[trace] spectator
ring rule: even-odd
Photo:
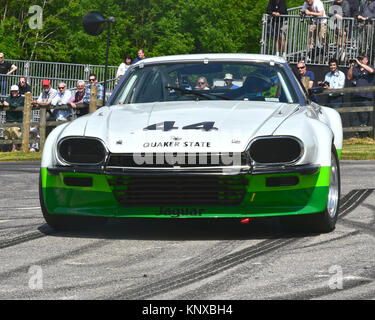
[[[347,0],[347,1],[349,4],[350,8],[350,12],[349,17],[357,19],[358,15],[359,15],[360,1],[361,0]],[[353,27],[353,21],[349,21],[349,23],[348,40],[350,41],[352,37]]]
[[[375,1],[371,0],[362,0],[361,3],[360,8],[361,6],[360,12],[359,10],[358,20],[366,21],[369,19],[374,19],[375,17]]]
[[[301,81],[304,85],[306,89],[306,90],[310,89],[315,86],[315,76],[313,72],[312,71],[308,71],[304,61],[300,61],[297,65],[298,72],[298,76]]]
[[[347,0],[350,6],[350,13],[349,17],[357,18],[357,17],[359,14],[360,4],[360,0]]]
[[[11,88],[11,93],[9,97],[7,97],[3,104],[5,107],[16,108],[20,107],[24,107],[24,99],[19,93],[19,89],[17,85],[13,85]],[[21,138],[21,131],[19,127],[10,127],[4,130],[4,135],[5,139],[9,139],[14,140]],[[23,122],[23,111],[6,111],[6,122]],[[18,150],[16,144],[12,144],[12,151]]]
[[[370,19],[375,19],[375,1],[371,0],[362,0],[361,2],[360,9],[358,17],[360,24],[360,34],[359,38],[360,46],[360,52],[366,52],[372,48],[375,44],[374,34],[373,23]]]
[[[335,26],[335,44],[338,50],[338,57],[340,57],[340,60],[343,61],[345,60],[345,45],[347,33],[347,29],[350,27],[348,22],[352,22],[347,20],[343,21],[343,18],[350,17],[351,11],[350,4],[345,0],[335,0],[333,3],[332,8],[334,8],[334,13],[329,15],[334,18]]]
[[[227,73],[224,78],[225,86],[230,89],[237,89],[240,87],[234,84],[233,83],[233,75],[229,73]]]
[[[58,85],[58,92],[56,96],[52,99],[51,105],[55,106],[59,106],[66,105],[70,99],[72,95],[71,91],[66,89],[66,86],[64,82],[60,82]],[[68,109],[62,109],[56,110],[56,109],[53,111],[53,115],[56,119],[56,121],[65,121],[69,119],[72,115],[72,109],[70,108]]]
[[[19,85],[18,83],[19,88],[19,92],[22,97],[25,97],[25,95],[27,92],[31,92],[31,87],[27,82],[27,81],[26,77],[22,76],[21,76],[19,80]]]
[[[347,79],[352,81],[353,86],[360,87],[373,86],[374,82],[375,72],[374,66],[368,64],[368,57],[365,55],[361,55],[351,63],[347,75]],[[351,102],[356,106],[373,106],[373,92],[359,92],[351,94]],[[370,112],[361,112],[357,113],[351,113],[351,126],[368,126],[370,121]]]
[[[83,103],[89,104],[90,103],[91,87],[92,85],[96,85],[98,89],[97,99],[99,100],[103,100],[104,88],[101,84],[97,82],[97,78],[96,74],[90,74],[89,77],[89,86],[88,84],[85,90],[85,94],[83,99]]]
[[[54,99],[57,94],[57,90],[52,88],[49,80],[46,79],[42,81],[42,85],[43,89],[38,98],[37,101],[32,101],[32,105],[33,104],[43,103],[47,105],[51,105],[52,100]]]
[[[199,77],[196,84],[194,89],[197,90],[208,90],[210,89],[208,85],[207,79],[206,78],[202,76],[203,77]]]
[[[316,17],[325,17],[326,15],[325,11],[324,6],[321,0],[305,0],[300,15],[302,16],[304,15],[313,17],[309,29],[309,51],[311,54],[313,49],[316,45],[315,41],[317,37],[315,36],[318,32],[318,37],[321,47],[324,48],[326,43],[325,39],[326,35],[327,25],[327,19],[319,19]]]
[[[14,65],[9,62],[4,60],[4,53],[0,52],[0,95],[5,96],[7,95],[8,85],[8,79],[7,75],[9,75],[13,73],[13,72],[17,70],[17,66]]]
[[[286,36],[287,30],[287,20],[283,18],[280,18],[280,15],[287,15],[288,13],[287,11],[286,0],[269,0],[267,11],[268,15],[272,16],[272,20],[271,29],[276,40],[276,55],[280,55],[280,45],[279,43],[281,38],[283,57],[286,58],[285,45]]]
[[[329,62],[329,67],[330,71],[325,76],[324,82],[320,81],[319,80],[318,85],[322,86],[326,89],[337,89],[344,88],[345,84],[345,75],[342,71],[338,70],[338,63],[336,59],[332,58]],[[330,107],[337,108],[342,107],[343,101],[343,93],[334,94],[330,93],[328,97],[328,104]]]
[[[85,83],[83,80],[79,80],[78,82],[77,80],[77,90],[75,94],[70,98],[67,104],[71,106],[72,107],[73,115],[74,113],[77,117],[88,113],[88,106],[83,108],[77,108],[77,104],[82,104],[83,102],[84,97],[85,93]]]
[[[117,85],[122,76],[124,75],[129,67],[132,63],[132,58],[128,55],[124,57],[124,62],[121,63],[117,71],[116,76],[116,80],[115,84]]]
[[[134,59],[133,64],[141,60],[145,59],[145,54],[143,49],[141,47],[138,51],[138,56]]]
[[[40,148],[40,140],[39,127],[37,126],[30,129],[30,140],[35,140],[35,141],[30,143],[29,146],[29,151],[32,152],[39,152]]]

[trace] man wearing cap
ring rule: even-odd
[[[233,75],[229,73],[227,73],[224,78],[225,86],[230,89],[237,89],[240,87],[234,84],[233,83]]]
[[[16,85],[11,85],[11,93],[9,97],[7,97],[3,104],[6,107],[15,108],[20,107],[24,107],[24,98],[19,93],[19,87]],[[23,122],[23,111],[6,111],[6,122]],[[21,135],[21,131],[19,127],[8,127],[4,132],[5,139],[19,139]],[[13,144],[12,151],[15,151],[17,148],[15,144]]]
[[[42,103],[48,106],[49,105],[51,105],[52,100],[57,94],[57,90],[56,90],[52,88],[49,80],[46,79],[42,81],[42,85],[43,89],[38,98],[37,101],[32,101],[32,104],[35,104]],[[49,116],[46,118],[49,118],[51,114],[51,113],[49,109],[47,115]]]

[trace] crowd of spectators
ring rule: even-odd
[[[90,94],[92,85],[96,85],[98,90],[97,99],[102,101],[104,88],[101,84],[97,82],[97,78],[96,74],[89,74],[89,84],[85,87],[85,81],[81,80],[77,81],[75,94],[69,89],[63,81],[58,83],[57,90],[52,87],[50,80],[46,79],[42,80],[42,90],[37,100],[32,100],[30,104],[48,106],[47,115],[47,120],[65,121],[81,116],[89,112]],[[10,94],[6,97],[4,101],[0,101],[0,106],[7,107],[6,116],[6,122],[15,123],[19,125],[12,127],[5,127],[2,137],[6,140],[15,140],[20,139],[21,135],[20,124],[23,120],[23,111],[15,110],[11,110],[24,107],[26,93],[31,91],[31,86],[27,82],[27,78],[21,75],[18,85],[11,85]],[[7,145],[0,145],[0,150],[5,151],[17,151],[21,146],[13,143],[11,146]],[[39,126],[30,127],[30,137],[39,139]],[[30,144],[30,151],[39,151],[39,143],[34,142]],[[67,108],[55,108],[53,107],[66,106]]]
[[[345,77],[344,71],[339,70],[338,61],[333,57],[329,62],[329,72],[326,73],[324,79],[317,81],[315,75],[311,70],[307,70],[307,67],[304,61],[300,61],[297,65],[297,74],[306,90],[319,86],[323,87],[324,89],[343,89],[345,85],[358,88],[374,86],[375,74],[375,67],[369,64],[369,60],[366,54],[362,54],[355,59],[351,59],[349,68]],[[369,107],[374,105],[374,91],[362,91],[354,92],[349,95],[347,103],[352,107]],[[350,112],[349,117],[349,122],[351,127],[365,127],[370,126],[370,112]],[[329,93],[326,102],[327,106],[334,108],[339,108],[345,106],[344,99],[346,95],[338,90],[338,93]],[[366,131],[364,132],[354,132],[353,136],[362,137],[367,135]],[[317,102],[316,96],[312,96],[312,101]]]

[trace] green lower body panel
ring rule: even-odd
[[[45,167],[41,171],[43,196],[46,208],[50,214],[63,214],[86,215],[114,217],[165,218],[231,218],[276,216],[306,214],[322,212],[326,208],[329,188],[330,167],[321,167],[318,172],[310,175],[294,174],[279,174],[247,175],[235,177],[227,176],[219,176],[214,178],[207,176],[187,178],[182,181],[180,177],[154,179],[147,177],[137,178],[125,176],[113,176],[101,174],[75,173],[69,173],[49,174]]]

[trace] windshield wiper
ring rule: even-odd
[[[206,98],[213,97],[219,98],[225,100],[232,100],[231,98],[221,95],[211,93],[203,92],[200,89],[199,91],[197,90],[189,89],[177,87],[166,86],[167,89],[175,90],[188,94],[192,94],[196,95],[200,97]]]

